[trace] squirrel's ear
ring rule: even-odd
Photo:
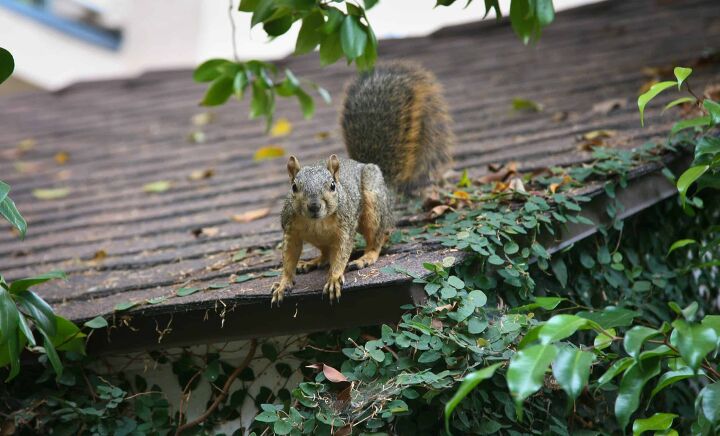
[[[295,178],[296,175],[300,169],[300,165],[298,160],[293,154],[289,159],[287,165],[288,172],[291,180]]]
[[[338,157],[334,154],[333,153],[328,160],[327,165],[328,170],[330,171],[336,182],[338,178],[338,174],[340,167],[340,163]]]

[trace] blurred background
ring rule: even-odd
[[[15,73],[0,89],[0,95],[27,92],[40,89],[55,90],[78,81],[134,76],[146,71],[173,68],[192,68],[205,60],[215,57],[232,58],[231,27],[228,14],[231,1],[237,32],[236,39],[240,58],[277,59],[292,52],[300,23],[295,23],[292,29],[280,38],[269,41],[260,26],[250,31],[250,14],[237,12],[238,0],[0,0],[0,45],[12,52],[16,63]],[[483,14],[483,2],[477,0],[465,9],[462,1],[451,6],[434,8],[435,0],[384,0],[369,11],[369,19],[379,39],[425,35],[445,26],[479,20]],[[554,0],[558,10],[594,2],[598,0]],[[501,2],[506,14],[510,1]]]

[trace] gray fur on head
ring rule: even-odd
[[[287,199],[291,204],[292,209],[301,215],[313,219],[322,219],[336,212],[338,204],[338,186],[331,168],[337,172],[339,168],[338,158],[334,155],[326,162],[318,162],[316,165],[301,167],[295,156],[291,156],[288,162],[288,169],[291,181],[290,192]]]

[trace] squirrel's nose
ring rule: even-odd
[[[320,212],[321,206],[322,205],[318,202],[308,203],[308,208],[309,212],[313,213],[317,213]]]

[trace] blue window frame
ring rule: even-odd
[[[0,6],[39,22],[47,26],[56,30],[80,39],[92,44],[113,50],[117,50],[121,45],[122,35],[120,31],[108,29],[78,20],[56,14],[52,7],[52,0],[0,0]]]

